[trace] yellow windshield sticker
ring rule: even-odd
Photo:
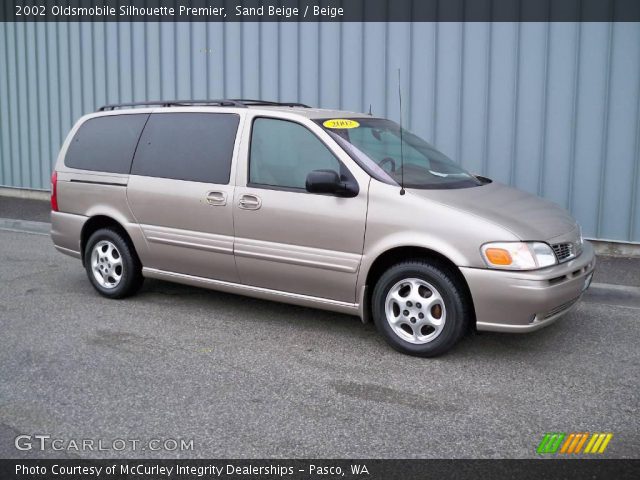
[[[357,121],[348,119],[330,119],[323,122],[323,126],[327,128],[336,129],[347,129],[356,128],[360,126],[360,125]]]

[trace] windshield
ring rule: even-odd
[[[399,125],[392,121],[383,118],[358,118],[349,119],[326,119],[316,120],[341,146],[345,151],[373,177],[386,183],[400,185],[403,179],[405,187],[424,189],[464,188],[482,185],[481,181],[463,169],[442,153],[421,138],[403,129],[401,133]]]

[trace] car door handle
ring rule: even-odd
[[[238,204],[239,208],[247,210],[258,210],[261,206],[261,200],[258,196],[250,194],[245,194],[240,197]]]
[[[226,205],[226,195],[224,192],[216,191],[211,191],[206,194],[206,201],[209,205],[216,206],[222,206]]]

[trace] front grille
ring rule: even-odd
[[[558,244],[552,245],[552,248],[557,258],[558,262],[562,262],[567,261],[580,255],[582,249],[580,243],[562,243]]]
[[[553,249],[558,261],[562,261],[571,257],[573,248],[573,245],[570,243],[564,243],[558,244],[552,246]]]

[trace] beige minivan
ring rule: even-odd
[[[356,315],[364,321],[371,319],[391,346],[404,353],[429,357],[448,351],[468,329],[508,332],[529,332],[554,322],[573,307],[590,284],[595,264],[593,247],[582,239],[580,227],[566,211],[551,202],[467,172],[423,140],[388,120],[357,113],[310,108],[304,105],[248,100],[211,100],[109,105],[78,120],[63,144],[52,179],[52,240],[58,250],[82,260],[92,286],[105,297],[121,298],[135,293],[147,277]]]

